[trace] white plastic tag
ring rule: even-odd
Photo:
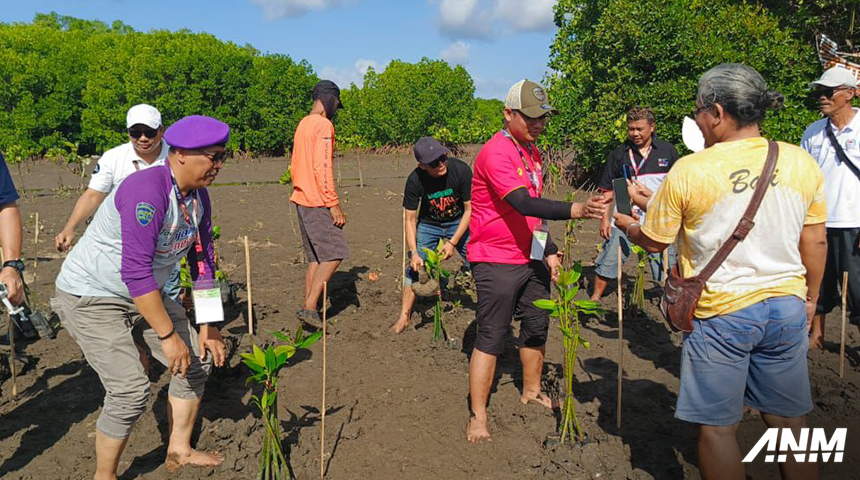
[[[201,280],[194,283],[192,292],[193,296],[196,323],[199,324],[220,322],[224,320],[224,315],[219,284],[213,280]]]
[[[533,260],[537,260],[542,261],[544,258],[544,253],[548,236],[548,226],[541,222],[534,228],[532,241],[530,258]]]

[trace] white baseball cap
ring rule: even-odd
[[[825,71],[819,80],[809,83],[809,87],[813,89],[820,86],[829,88],[840,87],[857,87],[857,79],[855,75],[852,71],[841,66],[835,66]]]
[[[133,125],[142,124],[154,129],[159,128],[162,124],[161,113],[154,107],[147,104],[139,104],[129,108],[127,115],[127,128],[131,128]]]

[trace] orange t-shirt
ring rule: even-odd
[[[331,207],[339,204],[338,196],[335,190],[333,170],[334,128],[332,122],[322,115],[314,114],[303,117],[295,132],[291,166],[292,181],[294,190],[290,200],[294,203],[309,207]]]

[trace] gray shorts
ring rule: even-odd
[[[303,244],[308,262],[313,263],[319,263],[337,260],[343,260],[348,258],[349,252],[348,246],[342,229],[337,227],[333,223],[333,217],[328,207],[308,207],[296,204]]]
[[[152,330],[131,301],[113,297],[78,297],[57,289],[55,296],[51,298],[51,306],[58,315],[63,325],[82,350],[86,359],[98,375],[106,392],[102,411],[96,424],[99,431],[112,438],[123,439],[129,436],[135,422],[144,412],[150,397],[150,382],[142,366],[136,345],[140,345],[165,366],[167,361],[156,333]],[[164,305],[177,333],[185,342],[191,352],[191,364],[185,379],[176,374],[171,377],[168,394],[172,397],[182,399],[193,399],[201,397],[211,369],[211,358],[207,357],[202,363],[199,359],[197,333],[191,326],[183,308],[176,303],[164,298]]]

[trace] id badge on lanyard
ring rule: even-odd
[[[195,323],[200,324],[222,322],[224,318],[223,306],[221,299],[220,283],[214,279],[199,279],[192,284],[192,293],[195,315]],[[198,278],[203,276],[206,268],[197,218],[198,198],[193,199],[193,220],[184,202],[174,179],[174,190],[180,208],[187,224],[192,223],[197,231],[195,246],[198,263]]]
[[[549,228],[545,220],[541,220],[535,227],[533,231],[530,259],[542,261],[544,258],[544,254],[549,232]]]

